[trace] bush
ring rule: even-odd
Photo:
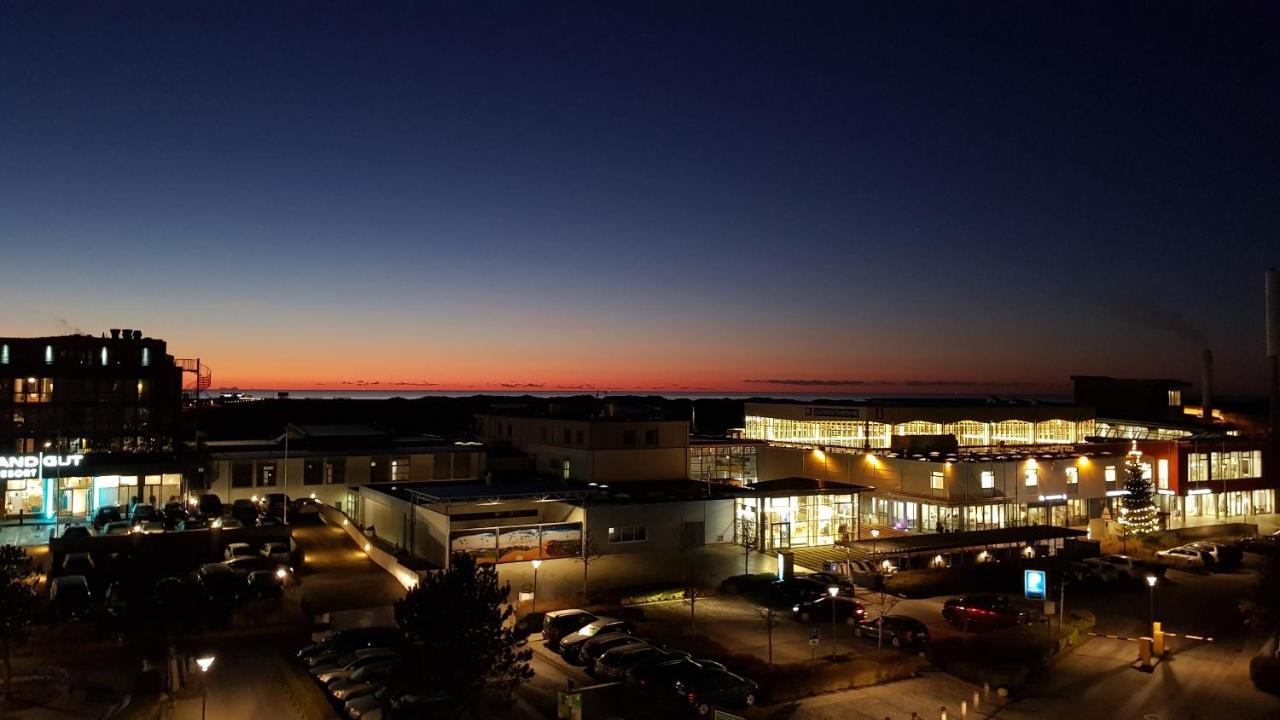
[[[618,600],[621,605],[634,605],[683,599],[684,595],[684,588],[665,588],[634,592],[624,595]]]
[[[767,591],[771,583],[776,580],[777,576],[771,573],[752,574],[731,576],[722,581],[720,588],[723,593],[746,595],[760,594]]]
[[[1250,678],[1256,688],[1262,691],[1275,695],[1280,695],[1280,659],[1266,655],[1257,655],[1251,659],[1249,669]]]

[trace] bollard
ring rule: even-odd
[[[960,718],[967,718],[967,702],[962,699],[960,709]]]
[[[946,706],[940,706],[940,720],[947,720],[947,715]]]
[[[1145,667],[1152,667],[1152,638],[1143,637],[1138,639],[1138,645],[1139,655],[1138,659]]]
[[[989,700],[990,696],[990,686],[989,682],[984,682],[983,689],[983,700]]]
[[[1154,622],[1152,635],[1153,645],[1152,651],[1154,656],[1158,658],[1163,656],[1165,652],[1165,636],[1162,630],[1162,622]]]
[[[980,696],[979,691],[975,689],[973,692],[972,705],[976,712],[980,705]]]

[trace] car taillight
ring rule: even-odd
[[[687,697],[690,704],[696,704],[696,693],[692,692],[689,692]]]

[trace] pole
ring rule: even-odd
[[[1150,620],[1152,628],[1154,629],[1154,591],[1155,585],[1150,583]]]
[[[206,716],[207,702],[207,686],[202,686],[202,703],[201,720],[205,720]]]
[[[535,565],[533,569],[533,597],[531,603],[531,613],[536,613],[536,601],[537,589],[538,569]]]
[[[835,661],[836,655],[836,604],[836,598],[833,594],[830,598],[832,609],[832,656],[831,654],[832,661]]]
[[[288,467],[289,455],[289,427],[287,423],[284,429],[284,457],[283,480],[283,515],[282,520],[286,526],[288,523],[288,507],[289,503],[288,492],[289,466]]]

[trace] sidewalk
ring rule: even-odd
[[[940,671],[933,671],[916,678],[819,696],[794,703],[761,708],[750,717],[765,720],[881,720],[888,718],[903,720],[917,714],[919,718],[931,719],[941,717],[941,708],[946,707],[948,717],[959,718],[961,701],[972,703],[974,687]],[[968,718],[987,718],[997,714],[1004,704],[1004,700],[996,696],[993,692],[989,700],[983,700],[976,710],[970,704]]]

